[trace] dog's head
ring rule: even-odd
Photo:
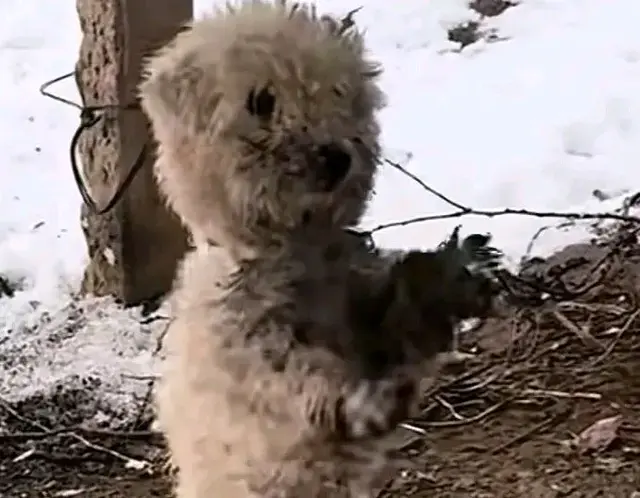
[[[263,0],[247,0],[192,24],[149,60],[140,89],[142,106],[149,117],[159,149],[155,172],[168,202],[194,234],[222,243],[238,238],[249,240],[296,229],[305,224],[348,226],[358,223],[371,195],[380,152],[376,111],[383,106],[384,97],[375,82],[380,70],[366,56],[361,34],[352,28],[343,30],[339,22],[317,15],[313,6]]]

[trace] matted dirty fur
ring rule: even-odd
[[[385,437],[415,406],[418,379],[412,366],[451,346],[450,316],[430,328],[408,349],[417,329],[404,336],[394,329],[396,316],[406,321],[404,287],[391,284],[393,260],[372,253],[344,228],[358,224],[371,195],[380,152],[376,112],[384,103],[376,81],[379,70],[367,57],[361,35],[355,30],[340,31],[339,23],[318,18],[312,6],[247,0],[195,22],[148,62],[140,97],[158,143],[156,174],[166,199],[193,234],[197,247],[184,260],[174,291],[174,318],[166,337],[167,361],[157,394],[158,416],[178,471],[178,498],[316,497],[369,496],[373,480],[387,462]],[[442,313],[447,279],[460,282],[457,275],[435,271],[428,293],[440,304],[431,311]]]

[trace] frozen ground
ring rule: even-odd
[[[615,196],[640,189],[640,91],[640,36],[637,29],[640,5],[636,0],[528,0],[483,24],[486,29],[496,28],[500,43],[477,42],[461,51],[447,39],[447,28],[477,16],[460,0],[408,0],[397,2],[369,1],[355,19],[368,30],[371,49],[387,68],[382,82],[390,100],[382,116],[387,156],[458,202],[482,209],[511,207],[544,210],[600,211],[620,206],[621,196],[605,203],[594,200],[594,188]],[[72,70],[77,55],[80,36],[73,2],[25,2],[5,0],[0,26],[0,147],[5,157],[0,174],[0,274],[21,286],[13,298],[0,297],[0,401],[15,401],[47,392],[65,380],[90,378],[103,413],[123,418],[146,392],[148,378],[155,370],[153,351],[165,322],[161,320],[142,326],[139,310],[121,310],[107,300],[74,303],[86,253],[79,225],[80,198],[73,183],[68,160],[68,142],[79,121],[76,110],[39,96],[37,89],[45,81]],[[369,227],[414,216],[451,211],[450,207],[392,168],[386,166],[379,179],[376,198],[365,224]],[[550,220],[509,216],[493,218],[465,218],[463,231],[489,232],[514,261],[522,255],[533,234]],[[438,243],[461,220],[447,220],[380,231],[375,238],[380,245],[405,247],[428,247]],[[568,231],[546,231],[533,250],[541,255],[588,235],[582,227]],[[320,8],[345,13],[360,3],[351,0],[323,0]],[[60,84],[53,90],[69,98],[77,97],[72,84]],[[208,2],[197,0],[197,11],[206,10]]]

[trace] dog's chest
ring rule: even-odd
[[[307,277],[294,282],[295,304],[301,314],[308,317],[310,323],[313,323],[320,327],[327,326],[337,326],[346,316],[346,284],[344,275],[341,275],[328,265],[322,266],[318,265],[314,268],[308,267]]]
[[[336,319],[340,315],[344,313],[347,290],[347,272],[348,262],[344,254],[344,249],[338,244],[329,245],[321,244],[303,244],[293,248],[291,258],[298,270],[290,282],[296,306],[303,314],[308,316],[311,321],[320,325]]]

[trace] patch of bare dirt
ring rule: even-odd
[[[462,498],[521,497],[534,498],[587,497],[636,498],[640,495],[640,321],[640,250],[636,228],[623,227],[604,242],[571,246],[546,260],[531,265],[511,282],[510,305],[503,318],[492,320],[466,340],[465,350],[478,353],[462,375],[443,379],[427,398],[423,418],[412,423],[418,432],[401,452],[418,466],[391,482],[383,496]]]
[[[484,17],[494,17],[500,15],[509,8],[516,6],[517,3],[506,0],[474,0],[469,3],[469,7]]]
[[[138,498],[171,497],[171,477],[165,468],[161,441],[149,432],[114,433],[83,431],[74,428],[67,431],[53,430],[47,435],[36,429],[17,431],[13,429],[0,438],[0,498],[33,498],[37,497]]]
[[[480,40],[485,40],[488,42],[493,42],[505,40],[494,30],[483,27],[483,22],[486,18],[495,17],[501,14],[508,9],[518,4],[507,0],[474,0],[469,3],[469,8],[481,16],[478,21],[470,21],[454,26],[448,30],[448,40],[459,44],[460,50]]]

